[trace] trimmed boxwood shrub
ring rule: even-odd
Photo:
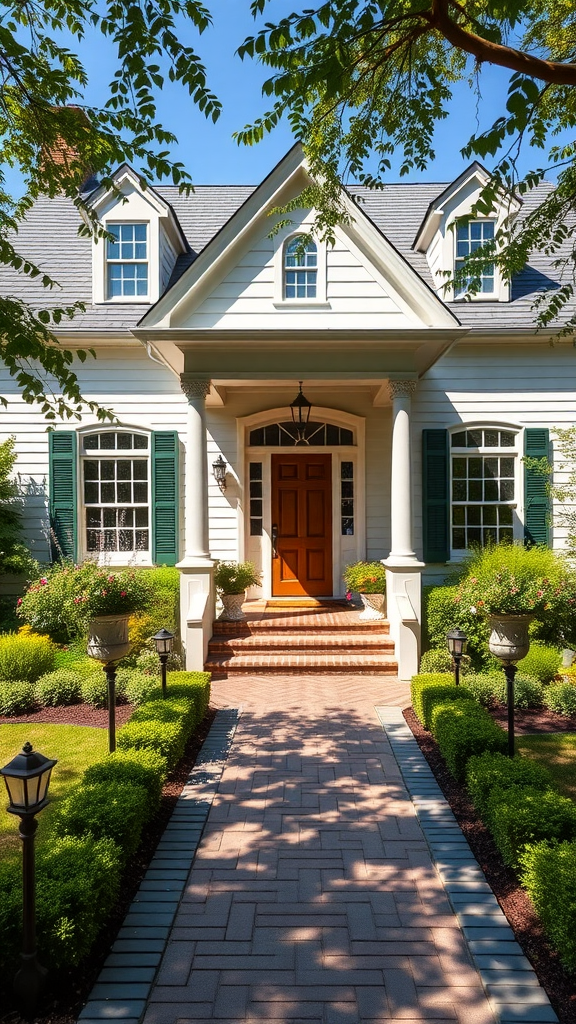
[[[424,728],[431,730],[432,714],[435,708],[442,704],[463,700],[473,700],[473,696],[464,686],[448,685],[424,686],[420,697],[422,709]]]
[[[125,668],[117,670],[117,685],[119,685],[128,703],[137,707],[150,697],[148,696],[157,688],[158,682],[157,678],[138,670]]]
[[[422,694],[425,688],[432,686],[450,686],[454,684],[454,678],[452,673],[421,673],[412,677],[411,686],[411,699],[413,710],[421,724],[424,724],[424,712],[422,702]]]
[[[76,836],[91,835],[96,839],[111,838],[120,849],[123,865],[138,847],[142,829],[149,816],[149,794],[143,787],[132,783],[124,783],[120,788],[113,782],[100,782],[89,785],[82,783],[62,802],[53,815],[52,830],[56,836]]]
[[[83,701],[97,708],[106,708],[108,700],[107,678],[102,668],[96,668],[91,674],[84,677],[81,682],[81,695]],[[123,691],[123,682],[121,676],[120,681],[116,680],[116,704],[126,703]]]
[[[561,962],[570,971],[576,971],[576,931],[574,924],[576,917],[576,842],[565,842],[551,847],[547,842],[540,842],[526,848],[521,857],[521,880],[524,885],[549,937],[557,948]]]
[[[552,683],[544,690],[544,703],[546,707],[555,712],[567,716],[576,714],[576,686],[571,683],[564,683]]]
[[[154,749],[129,749],[127,750],[117,750],[104,759],[89,766],[84,773],[83,780],[87,785],[99,783],[112,783],[121,788],[126,784],[132,784],[140,786],[148,792],[148,812],[150,817],[159,807],[163,784],[167,773],[166,759]]]
[[[35,693],[39,702],[45,706],[52,706],[71,705],[77,703],[81,696],[81,679],[75,671],[68,669],[58,669],[40,677],[35,686]]]
[[[34,683],[40,677],[54,668],[55,656],[55,648],[49,637],[36,634],[28,630],[20,633],[8,634],[0,636],[0,678]]]
[[[516,867],[520,865],[520,854],[526,845],[542,840],[557,841],[576,839],[576,806],[572,800],[554,791],[512,786],[503,792],[493,791],[487,802],[486,811],[486,822],[506,864]]]
[[[553,788],[552,776],[545,767],[530,759],[522,757],[509,758],[500,753],[487,752],[483,754],[472,756],[466,766],[466,784],[474,804],[480,816],[486,821],[487,805],[493,790],[502,793],[512,787],[529,787],[533,790],[545,791]]]
[[[37,852],[36,877],[36,912],[38,949],[41,962],[51,970],[76,966],[89,951],[106,918],[117,900],[120,886],[120,851],[111,839],[95,840],[91,835],[55,838]],[[0,864],[0,965],[4,978],[12,977],[17,966],[21,944],[22,914],[22,870],[18,859]]]
[[[24,681],[12,681],[0,680],[0,715],[9,716],[15,716],[27,713],[35,708],[36,704],[36,699],[33,685]]]
[[[536,679],[544,685],[552,681],[558,673],[560,668],[562,657],[560,653],[556,648],[546,646],[537,642],[533,641],[526,657],[518,663],[518,672]]]
[[[181,721],[171,722],[160,722],[152,720],[149,721],[130,721],[118,732],[117,743],[119,749],[124,750],[149,748],[157,751],[166,759],[168,771],[172,769],[183,754],[186,742],[186,738]]]
[[[421,656],[419,670],[420,674],[434,673],[438,672],[443,673],[449,673],[453,674],[454,669],[452,656],[445,645],[443,647],[435,648],[427,651]],[[460,664],[460,675],[465,674],[471,670],[471,658],[467,655],[463,655]]]
[[[464,778],[466,763],[471,756],[488,750],[505,753],[507,746],[507,738],[505,733],[492,719],[489,714],[472,699],[455,701],[437,706],[432,713],[431,729],[451,773],[460,781]]]
[[[174,671],[167,674],[168,695],[179,695],[192,689],[198,709],[199,723],[203,719],[208,709],[210,698],[210,673],[199,671],[194,672],[184,671]],[[155,700],[161,691],[159,687],[156,691],[156,697],[152,696]],[[180,691],[180,687],[185,688]]]

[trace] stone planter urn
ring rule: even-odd
[[[220,597],[224,608],[217,618],[222,621],[244,621],[246,617],[242,609],[242,605],[245,599],[245,591],[239,594],[221,594]]]
[[[129,615],[108,614],[96,617],[89,623],[88,631],[89,633],[87,651],[89,656],[105,664],[110,664],[118,662],[129,653],[131,646],[128,639],[128,623]]]
[[[371,620],[373,621],[385,619],[384,607],[385,599],[385,594],[360,593],[360,597],[363,605],[363,610],[360,614],[359,618],[364,621]]]
[[[527,655],[530,645],[528,630],[530,624],[534,617],[531,613],[524,614],[493,614],[489,616],[491,631],[489,642],[490,652],[504,664],[515,664]]]

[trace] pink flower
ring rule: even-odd
[[[101,594],[103,595],[101,596],[105,596],[107,595],[107,591],[106,590],[102,590]]]
[[[346,593],[346,600],[350,601],[352,597],[352,593],[349,589]]]
[[[538,590],[537,593],[537,597],[540,598],[544,595],[544,591],[542,590]]]
[[[22,603],[22,598],[18,598],[17,602],[17,606],[20,606],[23,602]]]
[[[48,579],[46,578],[41,578],[39,582],[40,584],[41,585],[48,585]]]
[[[108,582],[114,582],[115,578],[114,575],[110,575],[109,577],[108,575]]]
[[[121,597],[125,597],[127,596],[127,592],[125,591],[121,591],[120,595]]]

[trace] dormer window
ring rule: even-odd
[[[106,229],[113,238],[107,240],[106,262],[107,297],[111,299],[118,298],[129,298],[142,299],[147,298],[149,293],[148,280],[148,225],[144,223],[118,223],[106,225]]]
[[[459,272],[464,268],[466,257],[475,252],[494,239],[494,221],[467,220],[456,223],[456,239],[455,272]],[[481,284],[478,294],[487,295],[493,295],[495,291],[495,281],[494,264],[492,263],[484,266],[479,276]],[[468,277],[458,285],[455,294],[456,298],[463,296],[466,292],[472,279]]]
[[[317,299],[317,292],[318,256],[316,244],[311,240],[306,241],[304,236],[298,235],[288,241],[284,248],[284,299]]]

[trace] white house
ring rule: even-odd
[[[575,423],[575,355],[571,340],[550,348],[548,334],[535,332],[533,304],[536,291],[557,286],[551,261],[542,257],[510,283],[485,272],[481,291],[471,302],[446,293],[444,283],[462,256],[492,234],[501,216],[524,214],[519,202],[504,196],[492,217],[469,218],[487,174],[476,162],[452,184],[389,185],[380,193],[357,188],[343,194],[351,222],[336,229],[336,245],[301,241],[314,217],[304,208],[274,235],[270,211],[298,196],[310,180],[302,150],[296,145],[258,187],[199,187],[187,198],[172,186],[146,187],[127,165],[114,174],[115,194],[96,186],[86,200],[116,241],[79,237],[79,213],[66,198],[38,200],[19,230],[18,246],[60,282],[62,302],[83,300],[86,310],[59,332],[63,345],[95,348],[98,358],[77,366],[83,394],[114,410],[119,426],[102,426],[92,417],[59,423],[49,434],[42,416],[23,403],[11,379],[0,382],[10,406],[0,412],[0,437],[16,434],[19,476],[26,499],[26,532],[36,558],[47,560],[56,546],[77,559],[103,552],[109,564],[176,564],[182,572],[182,622],[189,668],[202,665],[214,615],[213,559],[253,559],[264,573],[260,597],[343,595],[342,567],[355,559],[383,559],[387,569],[388,615],[402,679],[416,671],[419,647],[422,581],[440,580],[473,542],[512,537],[562,544],[562,535],[550,536],[544,482],[524,468],[523,454],[549,455],[551,427]],[[47,301],[41,285],[3,270],[0,287],[40,305]],[[312,411],[304,436],[293,427],[291,409],[301,384]],[[216,482],[212,464],[221,456],[226,465],[225,488]]]

